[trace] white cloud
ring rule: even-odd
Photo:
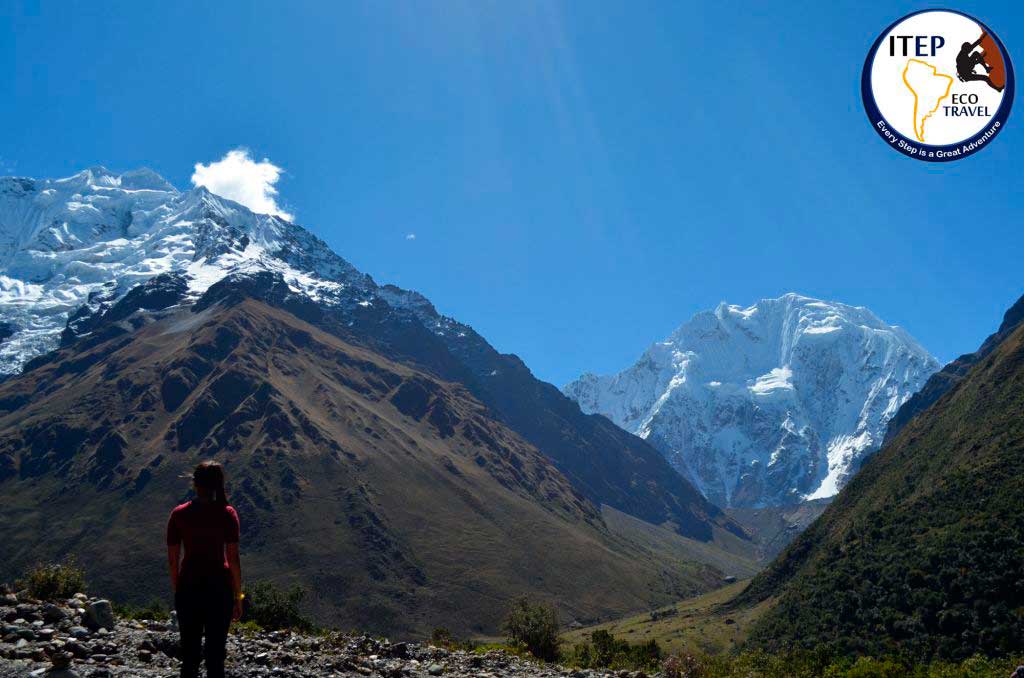
[[[405,236],[406,241],[407,240],[415,240],[416,238],[417,237],[415,233],[410,233]]]
[[[240,203],[257,213],[276,215],[289,221],[293,220],[294,216],[280,208],[275,199],[278,193],[275,187],[283,170],[265,158],[260,162],[254,161],[250,156],[248,149],[240,148],[228,152],[221,160],[205,165],[196,162],[191,180],[193,185],[206,187],[210,192]]]

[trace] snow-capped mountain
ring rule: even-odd
[[[700,312],[664,341],[653,344],[633,366],[611,377],[585,374],[562,389],[588,413],[602,413],[620,426],[648,440],[712,501],[719,505],[757,507],[790,504],[805,499],[830,497],[840,490],[862,459],[880,446],[890,417],[941,365],[903,329],[885,324],[868,309],[789,294],[745,308],[722,303],[714,312]]]
[[[43,180],[15,177],[0,179],[0,375],[16,373],[28,359],[56,347],[69,316],[83,307],[107,307],[134,286],[163,273],[179,273],[188,280],[190,294],[197,296],[230,273],[264,270],[279,272],[293,289],[330,304],[371,303],[377,286],[306,230],[274,216],[255,214],[241,205],[210,193],[202,187],[182,193],[149,169],[142,169],[118,175],[96,166],[65,179]]]

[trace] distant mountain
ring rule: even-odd
[[[723,304],[713,312],[699,313],[664,341],[652,345],[634,365],[611,377],[585,374],[562,389],[586,412],[603,414],[621,427],[645,439],[661,451],[673,466],[717,505],[735,507],[787,506],[805,499],[829,498],[843,486],[864,456],[879,447],[889,419],[940,365],[905,330],[885,324],[867,309],[789,294],[777,299],[765,299],[748,308]]]
[[[748,574],[755,547],[743,529],[673,471],[656,450],[601,417],[585,415],[555,388],[536,379],[516,356],[499,354],[470,327],[442,315],[418,293],[376,284],[299,225],[257,213],[201,189],[179,192],[148,169],[119,175],[97,167],[63,180],[0,178],[0,360],[8,377],[0,386],[0,521],[13,528],[5,570],[35,559],[79,551],[89,556],[90,574],[113,588],[129,581],[140,596],[160,569],[147,555],[167,507],[184,493],[177,475],[200,458],[211,455],[229,463],[257,571],[281,577],[317,577],[319,612],[335,620],[370,619],[377,629],[426,631],[431,620],[459,609],[462,629],[494,631],[501,600],[521,591],[546,592],[574,617],[601,616],[717,584],[725,568]],[[665,543],[652,548],[652,533]]]
[[[827,509],[733,604],[740,609],[767,602],[773,606],[753,633],[752,644],[771,649],[825,645],[843,653],[897,654],[921,658],[964,658],[976,654],[1019,655],[1024,649],[1024,507],[1021,498],[1024,452],[1024,327],[1020,323],[986,343],[983,356],[976,359],[932,405],[909,420],[888,444],[873,456]]]

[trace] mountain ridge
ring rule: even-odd
[[[1024,321],[1024,295],[1006,311],[998,329],[984,341],[977,351],[963,355],[952,361],[930,377],[925,384],[904,403],[888,423],[884,443],[891,441],[913,417],[927,409],[964,377],[971,367],[986,356],[1019,325]]]

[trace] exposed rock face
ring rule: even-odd
[[[699,313],[664,342],[653,344],[635,365],[613,376],[584,375],[563,389],[586,412],[602,413],[620,426],[648,440],[716,505],[753,507],[778,506],[835,495],[857,468],[860,460],[880,445],[888,420],[938,367],[938,363],[902,329],[886,325],[866,309],[789,294],[745,308],[721,304],[715,312]]]

